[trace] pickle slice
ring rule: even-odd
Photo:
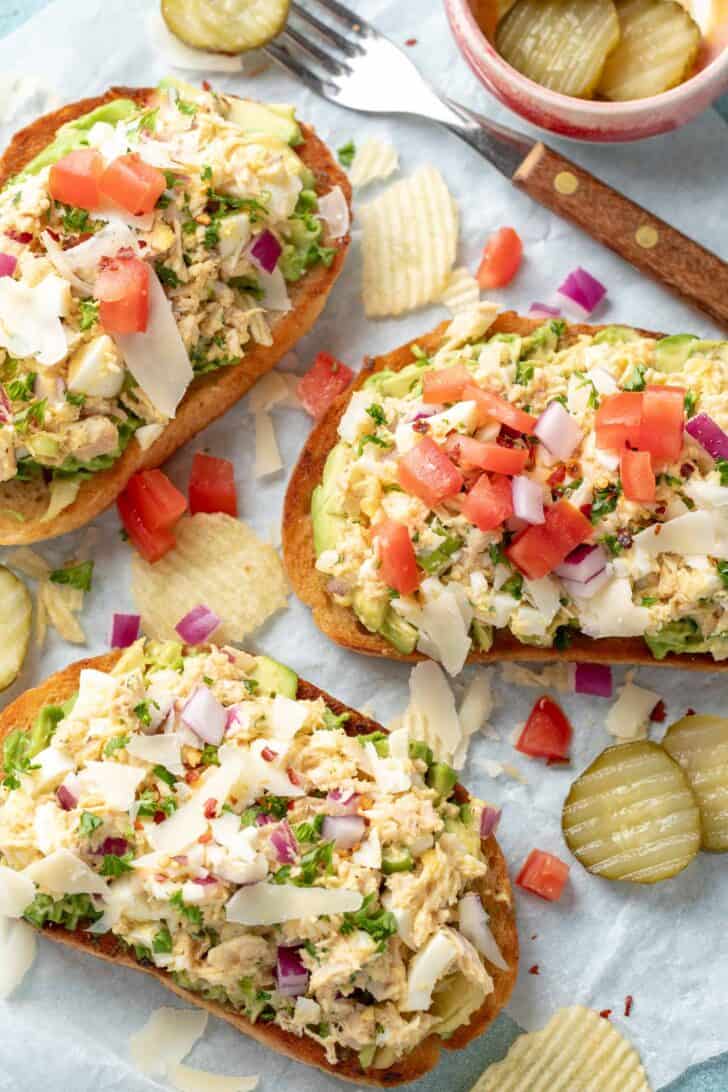
[[[662,742],[663,747],[684,770],[697,800],[700,809],[702,833],[702,848],[716,852],[728,852],[728,719],[709,715],[692,715],[681,719],[669,728]]]
[[[31,597],[25,584],[5,567],[0,566],[0,690],[4,690],[14,682],[21,670],[28,648],[31,633],[32,605]]]
[[[633,100],[651,96],[670,89],[684,80],[694,65],[700,44],[701,36],[700,29],[682,5],[674,0],[615,0],[621,35],[619,43],[607,60],[597,90],[599,95],[615,101]]]
[[[687,867],[699,850],[701,837],[700,813],[685,773],[660,745],[649,741],[636,741],[607,748],[572,785],[563,809],[562,826],[566,842],[574,855],[587,870],[606,879],[651,884],[674,876]]]
[[[162,0],[162,15],[168,27],[177,37],[190,46],[215,52],[238,53],[261,47],[275,37],[285,26],[291,0]]]
[[[619,22],[613,0],[519,0],[497,26],[496,47],[505,60],[524,75],[545,87],[564,94],[590,98],[599,81],[607,58],[619,41]]]

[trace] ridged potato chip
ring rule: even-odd
[[[594,1010],[579,1006],[570,1006],[557,1011],[543,1029],[519,1036],[512,1045],[505,1059],[490,1066],[470,1092],[650,1092],[649,1082],[637,1052],[609,1021],[599,1016]]]
[[[38,591],[38,596],[43,605],[47,619],[62,637],[70,643],[77,644],[86,644],[85,632],[74,614],[82,609],[83,601],[83,593],[69,586],[55,584],[48,581],[44,581],[39,584]]]
[[[281,560],[272,546],[263,542],[242,522],[226,514],[199,514],[182,519],[176,529],[177,546],[152,566],[135,553],[132,563],[132,595],[142,618],[142,628],[145,634],[156,639],[180,639],[174,627],[194,607],[204,604],[222,619],[221,624],[215,632],[216,643],[237,642],[259,627],[274,613],[285,606],[289,591]]]
[[[497,49],[507,62],[524,75],[544,87],[564,94],[581,97],[591,97],[600,80],[608,56],[618,43],[620,35],[617,13],[613,0],[519,0],[498,25],[496,36]]]
[[[399,163],[398,154],[394,146],[389,143],[374,137],[366,140],[357,148],[349,173],[350,182],[355,189],[363,187],[374,181],[386,179],[398,169]]]
[[[392,185],[360,211],[363,230],[363,298],[367,317],[378,317],[400,315],[435,301],[441,296],[454,264],[458,232],[458,214],[456,205],[439,171],[434,166],[423,166],[406,179]]]
[[[599,95],[614,101],[633,100],[651,96],[672,88],[686,78],[695,63],[701,39],[700,29],[683,6],[675,0],[615,0],[621,34],[619,43],[607,59],[597,89]]]
[[[695,795],[700,809],[702,832],[702,848],[716,852],[728,852],[728,718],[708,715],[691,715],[670,726],[661,744],[685,772]]]
[[[206,0],[162,0],[162,15],[169,29],[187,45],[201,49],[232,54],[258,48],[274,38],[285,26],[291,0]]]
[[[27,651],[31,633],[32,599],[24,583],[5,567],[0,567],[0,690],[4,690],[14,682],[21,670]]]
[[[641,740],[607,748],[572,785],[563,808],[562,825],[565,839],[572,853],[589,872],[607,879],[649,884],[673,877],[688,866],[699,851],[701,837],[699,809],[685,773],[660,745],[650,741]]]
[[[477,306],[480,298],[480,288],[477,281],[466,267],[459,267],[452,272],[440,300],[450,311],[452,315],[471,310]]]

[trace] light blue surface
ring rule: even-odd
[[[445,1087],[454,1092],[467,1092],[486,1065],[503,1057],[520,1030],[509,1017],[502,1015],[486,1037],[476,1042],[466,1051],[468,1066],[464,1068],[460,1057],[456,1075],[454,1065],[455,1060],[443,1051],[443,1060],[435,1072],[417,1084],[416,1088],[422,1092],[441,1092]],[[665,1088],[661,1092],[728,1092],[728,1052],[691,1068]],[[0,0],[0,38],[8,33],[45,6],[50,0],[9,0]],[[715,106],[728,123],[728,94]]]

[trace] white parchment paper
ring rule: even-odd
[[[676,881],[643,890],[600,883],[572,863],[570,888],[557,906],[517,893],[523,967],[508,1013],[526,1029],[543,1025],[557,1006],[577,1002],[612,1011],[639,1048],[655,1088],[728,1045],[726,906],[728,902],[728,861],[704,854]],[[452,135],[417,120],[364,118],[325,104],[273,67],[254,78],[215,74],[216,85],[253,97],[292,102],[334,147],[375,133],[395,141],[404,172],[428,161],[438,164],[459,201],[462,221],[459,261],[475,266],[486,235],[501,224],[513,224],[524,238],[526,259],[514,286],[502,293],[503,303],[525,311],[532,299],[545,300],[569,270],[581,263],[608,284],[610,298],[597,319],[714,336],[719,330],[586,237],[531,202]],[[27,1092],[140,1092],[161,1086],[135,1072],[128,1058],[127,1039],[169,995],[152,980],[43,943],[36,966],[13,1001],[0,1005],[0,1089]],[[0,136],[4,139],[39,112],[116,84],[149,85],[169,70],[147,33],[150,5],[142,0],[58,0],[0,44]],[[571,860],[560,835],[560,807],[573,775],[610,742],[603,725],[609,702],[570,697],[564,704],[576,727],[572,768],[550,770],[515,753],[509,741],[514,725],[524,720],[538,692],[504,685],[498,670],[491,670],[500,703],[494,720],[503,742],[476,737],[463,779],[475,792],[505,806],[500,839],[515,870],[534,845]],[[718,116],[709,113],[677,133],[625,147],[565,146],[565,152],[719,253],[728,255],[725,189],[728,172],[728,132]],[[289,610],[272,621],[253,643],[355,706],[368,705],[383,721],[406,705],[408,667],[356,657],[333,646],[318,634],[306,609],[292,598]],[[253,419],[243,402],[174,457],[167,470],[184,489],[193,453],[201,447],[234,460],[242,516],[264,537],[278,523],[285,484],[310,423],[303,413],[285,409],[274,415],[286,471],[262,482],[253,478]],[[439,307],[401,320],[366,323],[360,302],[360,252],[356,232],[348,264],[315,331],[284,362],[300,372],[324,348],[357,368],[364,354],[384,351],[431,327],[445,315]],[[415,37],[411,55],[434,82],[472,107],[512,124],[515,120],[488,98],[456,51],[440,3],[358,0],[359,10],[399,42]],[[263,1089],[294,1088],[302,1092],[346,1086],[267,1051],[213,1020],[191,1063],[229,1073],[261,1073]],[[120,540],[114,511],[97,521],[96,574],[84,617],[91,655],[105,650],[112,611],[130,609],[129,550]],[[642,670],[637,679],[662,694],[673,720],[688,708],[725,712],[726,676]],[[469,1089],[488,1051],[481,1042],[445,1060],[419,1089]],[[7,699],[77,657],[77,651],[52,635],[41,660],[34,654]],[[515,762],[528,781],[490,780],[482,764],[490,758]],[[45,555],[58,560],[71,555],[79,535],[44,547]],[[635,996],[632,1016],[622,1018],[627,994]]]

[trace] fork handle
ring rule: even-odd
[[[728,264],[706,249],[575,164],[542,143],[537,143],[514,173],[513,182],[541,204],[574,223],[643,272],[649,274],[699,308],[720,324],[728,327]]]

